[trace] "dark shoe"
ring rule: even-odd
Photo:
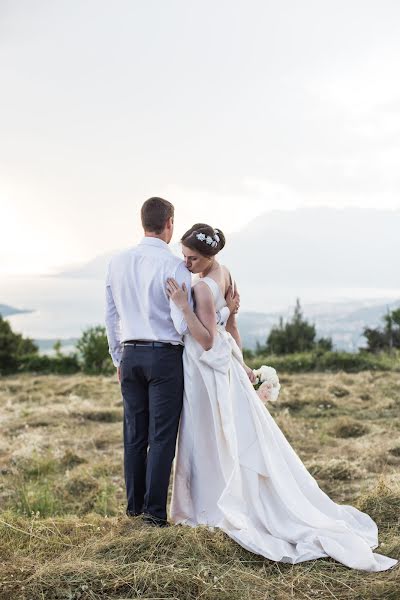
[[[143,522],[147,525],[155,527],[169,527],[170,525],[167,521],[154,516],[149,514],[144,514],[143,517]]]
[[[129,517],[134,517],[139,516],[143,514],[143,512],[139,512],[137,513],[133,511],[126,509],[126,515]]]

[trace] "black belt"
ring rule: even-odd
[[[134,340],[128,340],[122,343],[125,345],[123,346],[127,345],[136,347],[139,346],[147,346],[155,348],[156,347],[172,347],[174,348],[178,346],[182,346],[179,344],[174,344],[166,342],[156,341]]]

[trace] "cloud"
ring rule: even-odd
[[[176,210],[175,225],[175,230],[182,233],[196,222],[205,222],[229,232],[238,230],[253,219],[257,215],[268,209],[268,200],[261,193],[255,193],[244,181],[243,186],[233,190],[231,186],[221,185],[215,190],[207,188],[184,187],[177,185],[168,185],[166,191],[166,196],[174,205]]]
[[[379,46],[381,47],[372,47],[367,55],[353,57],[345,62],[342,60],[333,65],[325,74],[319,76],[305,85],[312,94],[326,105],[330,105],[359,120],[368,117],[376,111],[384,112],[387,107],[394,107],[400,99],[400,80],[398,76],[399,66],[399,51],[398,46],[392,47]]]

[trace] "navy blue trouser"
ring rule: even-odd
[[[121,364],[121,390],[123,398],[124,412],[123,432],[124,436],[124,471],[127,499],[127,511],[136,514],[145,513],[166,521],[166,505],[172,463],[174,458],[177,434],[183,399],[183,376],[182,353],[183,349],[182,345],[161,347],[128,345],[124,347]]]

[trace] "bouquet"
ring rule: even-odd
[[[279,379],[276,370],[272,367],[263,365],[258,369],[253,371],[256,377],[255,383],[253,384],[261,400],[265,402],[276,402],[279,395],[280,387]]]

